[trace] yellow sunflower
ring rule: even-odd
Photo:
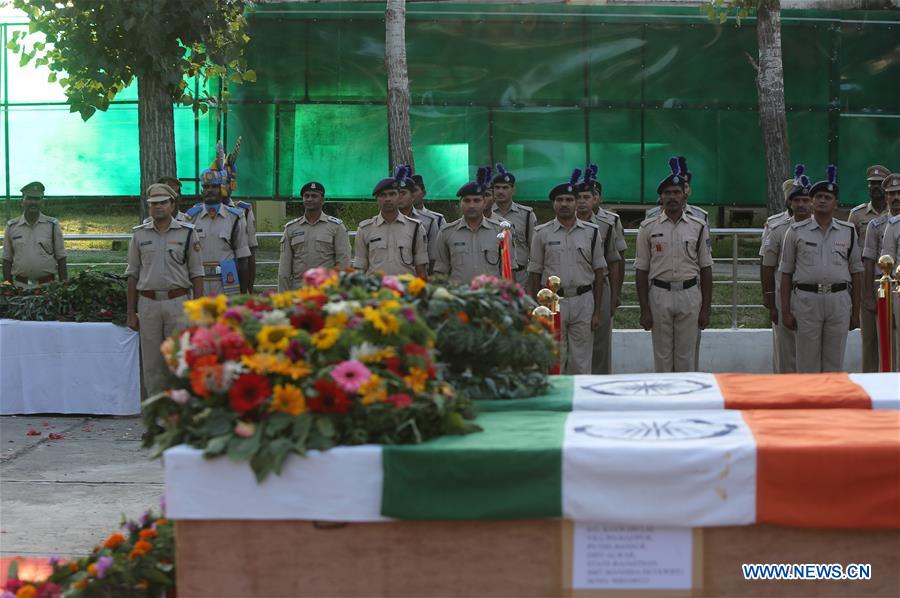
[[[324,297],[324,295],[318,288],[312,287],[304,286],[293,292],[293,295],[297,300],[304,301]]]
[[[291,340],[298,332],[291,326],[280,326],[264,325],[257,335],[258,350],[262,351],[273,352],[281,352],[286,350]]]
[[[215,297],[201,297],[196,299],[185,301],[183,307],[185,314],[191,322],[207,324],[215,322],[219,315],[224,312],[229,301],[225,295],[219,295]]]
[[[371,307],[365,307],[362,311],[364,319],[370,322],[381,334],[385,336],[399,332],[399,320],[391,314],[382,312]]]
[[[306,409],[306,405],[305,398],[300,388],[290,384],[283,385],[279,384],[274,386],[273,395],[273,399],[270,407],[271,411],[287,413],[293,416],[297,416],[303,413]]]
[[[280,309],[291,307],[294,303],[294,295],[291,291],[273,294],[270,298],[274,307]]]
[[[385,402],[388,396],[386,387],[381,378],[377,375],[372,374],[368,380],[361,385],[357,392],[362,397],[361,402],[364,406],[377,402]]]
[[[343,329],[346,325],[349,319],[349,317],[346,312],[341,311],[330,315],[325,319],[325,327],[329,327],[339,329]]]
[[[427,284],[423,279],[416,277],[408,283],[407,289],[411,295],[417,296],[426,288]]]
[[[330,327],[324,327],[312,336],[312,343],[317,349],[324,350],[331,349],[338,340],[341,334],[341,329]]]

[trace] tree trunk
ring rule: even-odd
[[[140,217],[142,221],[147,215],[147,208],[144,200],[147,187],[163,176],[177,176],[174,134],[173,101],[171,95],[164,84],[158,79],[148,74],[138,78],[138,111],[140,166]]]
[[[757,30],[759,53],[757,80],[760,128],[762,132],[766,169],[767,208],[770,215],[784,210],[784,198],[781,184],[791,174],[784,91],[784,76],[782,56],[780,17],[780,0],[762,0],[759,4],[757,16]]]
[[[385,61],[388,89],[387,105],[388,115],[388,127],[391,170],[400,164],[414,165],[409,114],[410,99],[405,40],[405,0],[387,0],[385,16],[386,27],[385,46]]]

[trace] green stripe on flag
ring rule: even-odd
[[[520,411],[525,410],[570,412],[572,408],[574,385],[574,376],[550,376],[551,387],[546,394],[526,399],[492,400],[475,400],[475,404],[481,413],[506,411]]]
[[[562,447],[565,420],[569,413],[541,411],[484,413],[476,421],[485,431],[462,436],[446,436],[417,445],[383,446],[384,477],[381,508],[384,516],[406,519],[462,520],[471,519],[521,519],[561,517]]]

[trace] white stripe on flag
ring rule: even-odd
[[[657,373],[653,374],[587,375],[575,375],[572,411],[630,411],[682,409],[724,409],[724,400],[715,376],[708,373]]]
[[[571,412],[567,418],[563,449],[563,516],[573,520],[623,524],[674,525],[689,527],[750,524],[756,520],[756,446],[752,433],[738,411],[712,411],[624,412]]]
[[[870,397],[873,409],[900,410],[900,373],[850,373],[849,378],[864,389]]]
[[[280,475],[271,474],[259,485],[248,463],[232,461],[226,457],[204,459],[201,451],[181,444],[164,452],[167,516],[174,519],[219,519],[314,520],[360,522],[389,520],[380,515],[383,478],[381,446],[365,445],[350,447],[339,446],[324,452],[310,451],[305,458],[294,455],[289,456]]]

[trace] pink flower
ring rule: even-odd
[[[252,436],[255,432],[255,425],[251,422],[240,421],[235,427],[233,431],[236,436],[243,438],[247,438]]]
[[[485,275],[479,275],[474,278],[470,284],[471,289],[475,290],[487,285],[497,285],[499,281],[496,277]]]
[[[172,400],[180,404],[184,404],[191,400],[192,396],[188,390],[184,389],[178,389],[170,391],[169,395]]]
[[[305,284],[310,286],[319,287],[335,272],[329,269],[320,267],[308,270],[304,273],[303,278]]]
[[[382,278],[382,287],[400,292],[401,294],[405,291],[404,287],[400,281],[396,277],[389,275],[387,275]]]
[[[101,556],[96,563],[96,577],[100,579],[104,578],[112,567],[113,563],[113,557],[109,556]]]
[[[360,387],[364,383],[371,377],[371,372],[364,364],[356,360],[348,360],[341,363],[331,371],[331,375],[340,388],[346,392],[355,393]]]
[[[389,402],[396,407],[401,408],[407,407],[413,403],[412,398],[408,394],[404,393],[400,393],[398,394],[394,394],[388,397],[388,402]]]

